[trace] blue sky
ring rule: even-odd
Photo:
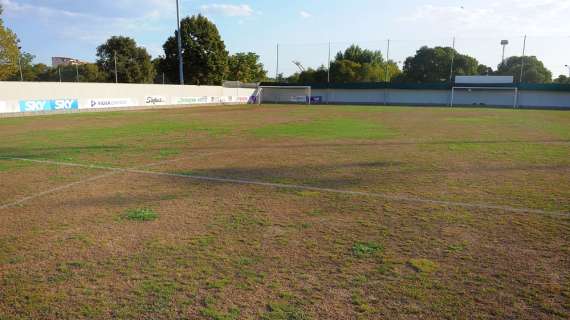
[[[230,52],[251,51],[259,53],[267,69],[274,75],[276,67],[276,44],[280,43],[280,71],[290,74],[296,70],[293,60],[298,60],[308,67],[315,67],[328,61],[328,42],[331,41],[333,54],[353,42],[368,48],[381,50],[386,53],[387,39],[391,39],[390,58],[401,62],[422,45],[451,45],[455,35],[457,50],[475,56],[480,62],[495,67],[501,60],[500,40],[508,39],[507,55],[521,55],[524,35],[528,35],[527,54],[538,56],[556,76],[569,71],[563,66],[570,63],[570,0],[502,0],[498,1],[480,0],[416,0],[394,1],[368,0],[265,0],[215,1],[181,0],[182,15],[203,13],[216,23]],[[113,34],[133,37],[154,56],[161,54],[161,46],[175,28],[175,0],[0,0],[5,9],[4,22],[18,34],[25,51],[35,54],[39,62],[49,63],[51,56],[68,56],[94,61],[96,47]]]

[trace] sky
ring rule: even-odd
[[[505,55],[522,55],[524,36],[527,35],[526,55],[536,55],[556,76],[570,73],[565,66],[570,64],[570,0],[406,0],[394,1],[372,0],[240,0],[236,1],[226,0],[207,1],[197,0],[180,0],[182,17],[202,13],[216,23],[230,53],[251,51],[259,54],[267,70],[274,76],[277,68],[277,44],[279,43],[279,71],[288,75],[298,70],[292,61],[299,61],[306,67],[317,67],[328,62],[329,42],[333,55],[353,43],[369,49],[381,50],[384,55],[397,62],[404,60],[422,46],[452,46],[454,37],[456,49],[460,52],[475,57],[482,63],[496,68],[502,57],[501,40],[509,40]],[[36,62],[51,64],[51,56],[63,56],[95,61],[96,47],[113,35],[131,36],[155,57],[162,53],[162,44],[174,32],[176,25],[176,0],[0,0],[4,9],[3,22],[19,36],[23,50],[36,55]]]

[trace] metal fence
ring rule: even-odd
[[[264,48],[262,57],[271,77],[277,77],[282,74],[285,78],[304,69],[312,68],[316,69],[320,67],[327,69],[337,53],[343,51],[353,44],[365,49],[381,51],[384,58],[395,62],[401,70],[407,58],[415,55],[416,51],[424,46],[431,47],[448,47],[455,48],[458,53],[470,56],[477,59],[479,63],[496,70],[503,61],[511,56],[527,57],[535,56],[544,63],[545,67],[552,72],[552,78],[556,79],[561,75],[570,76],[570,58],[560,52],[570,52],[570,36],[528,36],[524,35],[508,36],[497,36],[492,35],[483,37],[452,37],[425,39],[403,39],[387,37],[383,40],[347,41],[320,41],[300,43],[278,43],[272,49]],[[449,77],[440,80],[444,81],[450,79],[454,74],[451,60],[447,67]],[[520,71],[513,75],[518,83],[522,72],[523,75],[527,67],[523,65]],[[336,79],[330,79],[332,83]]]

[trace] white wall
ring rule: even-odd
[[[98,109],[169,105],[215,104],[226,103],[247,103],[255,89],[238,89],[224,88],[220,86],[190,86],[168,85],[140,84],[86,83],[22,82],[0,82],[0,113],[28,112],[41,111],[75,109]]]
[[[449,105],[451,98],[451,90],[428,90],[406,89],[371,89],[367,90],[361,89],[313,89],[312,93],[313,97],[322,97],[323,103],[350,104],[377,104],[406,105]],[[454,106],[472,106],[476,105],[510,107],[514,106],[514,90],[471,90],[455,90],[454,99]],[[518,102],[519,107],[542,108],[570,108],[570,92],[542,91],[523,90],[519,91]],[[278,89],[264,88],[262,102],[273,102],[288,103],[298,96],[303,94],[304,90],[300,89]]]

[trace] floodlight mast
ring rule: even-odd
[[[304,72],[305,70],[305,69],[301,62],[297,61],[292,61],[294,65],[295,64],[298,67],[301,72]]]
[[[503,46],[502,53],[502,61],[501,59],[503,66],[505,63],[505,50],[507,45],[509,45],[509,41],[507,40],[502,40],[501,42],[502,48]]]
[[[179,67],[179,71],[180,85],[184,85],[183,63],[182,48],[182,42],[180,28],[180,19],[179,0],[176,0],[177,20],[177,41],[178,47]]]

